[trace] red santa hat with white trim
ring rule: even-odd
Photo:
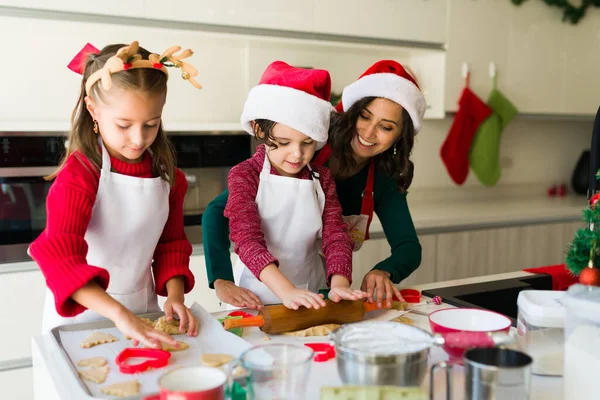
[[[328,71],[320,69],[308,69],[293,67],[282,61],[275,61],[268,66],[264,72],[258,85],[250,90],[241,117],[241,122],[244,129],[250,134],[254,134],[250,121],[258,119],[265,119],[286,125],[310,137],[317,142],[317,149],[322,148],[327,141],[332,104],[329,102],[331,90],[331,79]]]
[[[397,103],[406,109],[412,120],[415,131],[415,133],[419,133],[426,108],[426,101],[414,77],[410,75],[401,64],[392,60],[380,60],[367,69],[356,81],[345,87],[342,93],[342,99],[336,108],[339,111],[346,111],[356,102],[365,97],[377,97],[389,99]]]

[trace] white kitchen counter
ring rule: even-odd
[[[34,385],[35,400],[71,399],[75,391],[69,387],[75,381],[71,378],[67,379],[63,374],[69,373],[63,364],[67,362],[60,354],[59,350],[50,335],[45,335],[34,338],[32,342]],[[306,391],[306,400],[319,399],[320,386],[337,386],[342,385],[334,359],[324,363],[313,363]],[[549,378],[532,375],[531,400],[557,400],[562,399],[562,378]],[[243,338],[253,345],[257,345],[269,343],[300,343],[321,341],[325,338],[301,338],[282,336],[270,336],[270,341],[265,341],[265,335],[257,328],[246,328]],[[464,368],[455,366],[452,376],[454,400],[464,399]],[[445,374],[438,372],[435,378],[436,400],[445,400]],[[413,320],[414,325],[429,331],[429,324],[426,316],[410,313],[406,316]],[[393,310],[373,312],[369,314],[369,319],[377,319],[388,320],[393,318],[400,312]],[[430,353],[430,365],[437,362],[447,359],[445,352],[440,348],[433,347]],[[419,307],[420,311],[431,312],[438,309],[452,306],[442,304],[441,306],[431,305]],[[421,385],[424,391],[428,393],[429,373]],[[218,317],[224,313],[214,313]]]

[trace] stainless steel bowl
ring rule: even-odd
[[[422,329],[394,322],[384,321],[372,321],[347,325],[340,328],[331,334],[335,346],[338,371],[343,382],[347,384],[370,385],[420,386],[427,371],[428,360],[431,335]]]

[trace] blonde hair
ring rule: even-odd
[[[94,131],[94,121],[87,109],[85,101],[86,93],[86,83],[91,74],[101,69],[109,58],[115,55],[118,50],[126,45],[122,44],[113,44],[105,47],[97,54],[89,55],[85,63],[79,97],[71,118],[71,129],[68,134],[68,146],[65,155],[56,171],[45,179],[51,180],[55,178],[65,165],[70,155],[77,151],[83,154],[97,170],[101,169],[102,161],[101,152],[97,140],[97,135]],[[136,68],[114,73],[111,77],[113,85],[125,90],[134,90],[152,94],[166,94],[167,88],[167,75],[159,69],[141,68]],[[160,122],[157,137],[150,147],[152,154],[152,171],[154,176],[159,176],[173,186],[175,182],[176,162],[175,150],[163,129]],[[98,81],[91,88],[89,95],[95,100],[100,100],[104,102],[105,94]],[[143,59],[148,59],[150,52],[140,46],[139,53]]]

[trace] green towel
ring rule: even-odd
[[[494,87],[488,98],[488,106],[494,111],[480,126],[474,138],[470,148],[469,157],[469,163],[471,168],[481,183],[488,186],[492,186],[496,184],[500,177],[501,173],[499,158],[500,144],[502,133],[510,121],[514,118],[518,111],[514,105],[496,88],[494,83]]]

